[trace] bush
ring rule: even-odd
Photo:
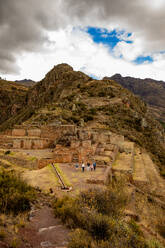
[[[147,242],[149,248],[163,248],[164,246],[160,244],[157,240],[153,239]]]
[[[97,109],[96,108],[92,108],[89,110],[89,114],[94,115],[98,114],[97,113]]]
[[[95,209],[99,213],[104,214],[117,218],[122,214],[122,210],[123,210],[127,202],[127,197],[123,189],[122,185],[120,185],[120,182],[117,182],[113,188],[111,187],[108,188],[110,189],[105,189],[105,190],[97,188],[92,188],[86,191],[80,193],[80,202],[87,205],[90,209]]]
[[[101,97],[105,97],[107,93],[104,91],[102,91],[98,93],[98,96]]]
[[[67,224],[69,227],[73,228],[80,227],[85,228],[87,224],[88,215],[88,211],[84,208],[81,208],[76,199],[73,199],[68,197],[64,197],[61,199],[56,199],[53,205],[54,209],[55,216],[61,218],[62,222]]]
[[[94,213],[89,217],[88,222],[88,226],[87,228],[90,234],[97,240],[107,240],[109,237],[110,226],[109,223],[109,218],[107,216],[100,214]]]
[[[30,209],[30,202],[34,200],[35,198],[35,193],[33,189],[24,182],[17,176],[16,176],[11,172],[0,171],[0,211],[3,213],[9,213],[18,214],[19,212],[23,212]]]
[[[8,155],[12,152],[10,150],[6,150],[8,151],[4,151],[6,152],[3,154]]]
[[[84,114],[83,118],[85,122],[86,122],[90,121],[94,119],[92,115],[90,114]]]
[[[117,182],[107,189],[90,189],[86,191],[80,193],[80,195],[73,199],[74,198],[65,197],[61,199],[56,199],[54,203],[54,209],[56,217],[60,217],[64,223],[75,230],[71,235],[71,237],[68,248],[109,248],[114,247],[118,248],[122,247],[127,248],[161,248],[161,246],[157,246],[158,243],[147,243],[144,238],[142,232],[137,224],[133,221],[125,222],[122,213],[122,211],[125,206],[126,201],[126,197],[122,189],[122,183]]]
[[[68,247],[69,248],[91,248],[91,245],[92,239],[89,235],[88,232],[81,229],[76,229],[75,231],[71,233],[70,240]]]

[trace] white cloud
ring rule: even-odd
[[[138,56],[143,55],[145,50],[144,50],[142,41],[140,39],[136,39],[136,40],[132,42],[134,43],[127,43],[123,41],[120,42],[115,46],[114,51],[115,56],[119,57],[121,56],[127,61],[131,61],[135,60]]]
[[[7,79],[14,79],[31,78],[34,80],[38,80],[42,79],[47,72],[55,65],[61,63],[67,63],[71,65],[76,70],[81,70],[90,75],[94,75],[96,77],[101,78],[105,76],[110,76],[116,73],[120,73],[124,76],[131,76],[143,78],[154,78],[160,80],[165,79],[165,54],[154,54],[154,62],[151,64],[147,64],[135,65],[130,61],[143,51],[143,47],[141,42],[136,42],[132,44],[121,42],[116,49],[123,55],[124,59],[118,58],[111,54],[108,47],[101,44],[95,44],[89,34],[82,29],[73,29],[70,25],[66,29],[62,29],[58,31],[48,33],[51,42],[47,53],[38,54],[34,53],[25,54],[18,59],[18,64],[21,68],[21,72],[19,77],[11,76]]]
[[[98,75],[112,74],[118,72],[123,74],[127,73],[143,77],[149,77],[160,78],[165,80],[165,76],[163,68],[165,59],[159,52],[165,50],[165,31],[164,33],[165,20],[164,16],[165,10],[165,0],[92,0],[34,0],[13,0],[0,1],[0,36],[1,40],[0,53],[0,73],[5,74],[5,77],[9,77],[7,73],[21,73],[17,77],[10,75],[10,78],[15,79],[28,77],[37,80],[41,79],[44,75],[54,64],[66,62],[74,66],[75,69],[86,68],[87,73]],[[85,27],[91,25],[100,28],[104,31],[106,27],[110,32],[114,29],[127,31],[123,34],[118,35],[125,40],[117,44],[114,50],[114,55],[110,54],[108,48],[102,45],[94,44],[89,35],[85,33]],[[154,62],[150,64],[136,66],[130,62],[140,55],[146,56],[150,55],[154,58]],[[124,42],[126,39],[134,41],[131,45]],[[83,30],[71,29],[75,26],[81,26]],[[48,44],[48,37],[55,43]],[[126,36],[126,32],[134,34],[130,37]],[[123,55],[123,60],[119,58]],[[50,34],[50,30],[54,31]]]

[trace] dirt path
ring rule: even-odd
[[[71,184],[72,188],[72,189],[69,194],[72,195],[78,194],[80,192],[88,189],[94,187],[94,188],[99,187],[104,188],[105,186],[106,185],[94,184],[87,183],[88,178],[89,179],[93,179],[102,180],[104,177],[104,175],[106,168],[104,168],[100,167],[95,170],[97,171],[87,171],[87,168],[85,168],[85,172],[83,173],[80,167],[76,170],[74,166],[73,165],[71,166],[64,164],[58,164],[63,173],[67,179],[67,181]],[[57,195],[61,195],[61,191],[59,192],[58,190]]]
[[[67,247],[68,241],[68,236],[69,230],[64,226],[62,224],[59,219],[55,219],[53,213],[53,209],[47,206],[42,206],[41,209],[33,209],[30,214],[30,221],[28,225],[20,230],[20,235],[23,241],[23,246],[22,244],[21,248],[46,248],[44,247],[51,248],[63,248]]]

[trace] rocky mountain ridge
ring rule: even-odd
[[[0,124],[7,120],[9,117],[13,116],[17,113],[19,112],[19,111],[22,107],[28,88],[22,85],[16,84],[18,83],[8,81],[1,79],[0,80],[0,114],[1,112],[0,119]]]
[[[122,77],[120,74],[116,74],[111,77],[106,77],[103,79],[109,79],[114,80],[120,84],[125,88],[126,88],[132,92],[136,95],[138,95],[142,100],[146,102],[149,106],[148,106],[151,112],[154,116],[157,119],[164,122],[165,120],[165,82],[161,81],[154,80],[149,78],[143,79],[136,78],[132,77]]]
[[[27,87],[31,87],[35,85],[36,82],[30,79],[25,79],[21,80],[16,80],[15,82],[18,84],[23,85]]]

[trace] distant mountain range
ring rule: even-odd
[[[31,87],[35,85],[36,83],[36,82],[30,79],[25,79],[21,80],[16,80],[15,82],[22,85],[29,87]]]
[[[161,81],[154,80],[149,78],[143,79],[136,78],[132,77],[122,77],[120,74],[116,74],[111,77],[106,77],[103,79],[108,79],[113,80],[117,82],[132,92],[136,95],[140,96],[142,100],[146,102],[149,106],[148,106],[155,118],[164,122],[165,122],[165,82]]]

